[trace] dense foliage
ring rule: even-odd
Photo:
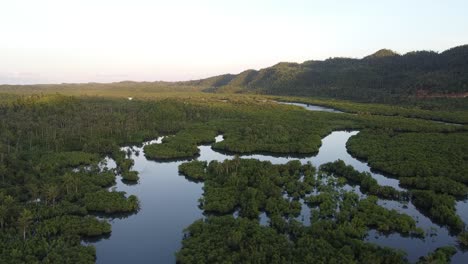
[[[417,100],[403,101],[398,104],[357,103],[356,102],[332,99],[322,99],[303,97],[283,97],[275,96],[271,98],[281,102],[293,102],[316,105],[328,107],[348,113],[353,113],[359,115],[373,115],[394,116],[398,116],[447,122],[455,124],[468,124],[468,115],[466,112],[468,109],[468,98],[452,99],[437,99],[437,101]]]
[[[0,107],[0,263],[89,263],[95,260],[95,248],[79,243],[83,238],[109,234],[111,226],[96,219],[90,213],[132,213],[138,209],[138,198],[109,190],[118,175],[127,181],[138,181],[138,173],[132,170],[133,162],[120,147],[125,145],[134,144],[165,135],[163,143],[144,147],[147,156],[157,159],[192,157],[198,153],[197,144],[212,143],[214,136],[221,132],[226,140],[213,144],[215,149],[245,153],[267,152],[310,155],[317,152],[321,143],[320,139],[334,130],[353,129],[370,129],[353,138],[376,134],[375,146],[391,139],[379,135],[414,135],[415,144],[430,144],[427,148],[415,147],[415,156],[422,155],[420,164],[436,162],[442,166],[431,168],[429,175],[419,167],[413,169],[422,173],[398,176],[421,177],[405,181],[412,189],[433,190],[430,194],[413,193],[421,208],[435,207],[427,214],[459,231],[462,226],[455,216],[446,217],[448,211],[454,211],[452,196],[443,196],[447,202],[436,202],[440,195],[447,193],[457,195],[464,191],[460,184],[466,184],[463,163],[466,144],[465,127],[447,125],[395,116],[363,115],[310,112],[294,107],[272,103],[262,97],[231,97],[221,100],[219,96],[162,98],[152,101],[54,95],[36,95],[27,97],[8,97]],[[201,232],[190,231],[179,256],[181,262],[206,260],[206,255],[194,258],[188,251],[206,252],[219,246],[212,241],[203,250],[190,240],[211,235],[216,242],[221,237],[211,225],[232,224],[233,231],[241,232],[241,242],[236,242],[240,234],[235,233],[230,251],[222,252],[242,261],[252,250],[245,247],[263,237],[268,241],[287,237],[290,247],[283,252],[271,255],[276,249],[274,243],[258,253],[258,260],[280,261],[285,256],[293,256],[294,262],[313,260],[347,262],[387,262],[396,263],[404,261],[401,254],[362,241],[370,227],[383,232],[397,232],[407,235],[421,235],[412,218],[380,207],[373,196],[363,199],[342,189],[344,181],[322,172],[317,173],[313,166],[296,162],[280,165],[236,158],[232,161],[205,163],[196,161],[181,166],[179,171],[192,179],[205,182],[205,193],[200,204],[206,213],[227,214],[238,213],[238,219],[231,216],[221,219],[212,216],[196,225],[204,227]],[[364,174],[358,174],[357,180],[369,194],[400,197],[399,193],[378,185]],[[310,206],[312,226],[307,226],[294,219],[306,206]],[[104,169],[98,162],[107,156],[111,157],[118,163],[115,170]],[[440,146],[446,146],[457,153],[442,152],[452,160],[439,159],[435,150]],[[263,211],[269,217],[269,227],[263,227],[256,220]],[[452,180],[438,185],[441,176]],[[417,182],[423,177],[431,180],[423,184]],[[392,148],[386,148],[381,152],[389,154]]]
[[[237,93],[257,93],[279,95],[316,96],[357,101],[378,102],[397,104],[418,105],[426,109],[441,106],[446,108],[467,110],[468,74],[468,44],[437,53],[430,51],[416,51],[401,55],[384,49],[362,59],[348,58],[330,58],[323,61],[307,61],[303,63],[279,63],[271,67],[259,70],[247,70],[236,75],[228,74],[195,81],[181,82],[134,82],[128,81],[111,83],[21,85],[0,85],[0,93],[4,93],[0,102],[9,101],[23,94],[50,94],[61,93],[77,96],[82,95],[111,97],[156,98],[176,96],[188,98],[200,96],[199,91]]]
[[[451,246],[447,246],[445,247],[437,248],[436,250],[427,256],[421,258],[418,262],[418,264],[435,263],[441,263],[439,264],[450,263],[451,258],[456,252],[457,251],[455,247]]]
[[[282,95],[318,96],[366,101],[397,102],[402,98],[413,97],[456,96],[464,97],[468,91],[468,45],[453,48],[440,53],[426,51],[410,52],[404,55],[393,53],[389,56],[382,56],[378,53],[361,59],[341,58],[331,58],[324,61],[307,61],[301,64],[295,63],[280,63],[268,68],[257,71],[249,70],[236,75],[228,74],[197,81],[189,82],[189,84],[207,87],[207,91],[238,92],[251,92]]]
[[[291,245],[286,236],[279,234],[270,228],[259,226],[257,222],[243,218],[235,219],[231,216],[225,216],[221,217],[209,217],[206,221],[200,220],[195,222],[186,230],[191,239],[184,240],[183,245],[184,249],[177,254],[177,262],[182,263],[284,263],[291,259]]]
[[[40,223],[36,230],[36,234],[41,236],[48,237],[57,236],[58,234],[62,234],[67,236],[72,235],[79,235],[88,237],[97,236],[110,233],[111,232],[111,228],[110,224],[104,221],[100,221],[93,217],[88,216],[86,217],[82,217],[71,215],[66,215],[48,219]]]
[[[302,198],[313,190],[315,183],[314,173],[315,169],[310,164],[302,165],[297,161],[293,161],[283,165],[273,165],[269,162],[260,162],[256,160],[246,160],[237,158],[232,160],[227,160],[221,163],[213,160],[206,168],[205,176],[199,177],[203,167],[206,163],[194,161],[193,164],[181,166],[181,172],[185,173],[186,177],[204,181],[204,197],[200,200],[201,206],[205,211],[218,213],[220,214],[231,213],[238,209],[240,216],[252,218],[257,218],[260,211],[264,211],[271,215],[275,214],[293,215],[297,216],[300,214],[301,206],[297,199]],[[294,200],[290,200],[283,197],[283,192],[287,193]],[[303,176],[302,181],[298,180]]]
[[[460,233],[458,237],[458,240],[461,245],[465,248],[468,248],[468,233],[467,231],[463,231],[465,232]]]
[[[87,210],[91,211],[109,213],[123,213],[132,212],[138,210],[139,206],[137,197],[131,194],[127,199],[124,192],[118,192],[98,191],[100,192],[90,193],[86,194],[83,201],[85,206],[86,206]]]
[[[359,263],[363,262],[382,263],[405,263],[403,256],[398,252],[382,248],[363,242],[369,227],[385,233],[397,232],[407,235],[423,236],[424,232],[416,226],[415,221],[409,216],[379,206],[375,195],[361,200],[356,193],[344,191],[342,182],[333,177],[316,171],[311,164],[301,165],[300,161],[292,161],[281,165],[277,165],[252,159],[240,159],[236,157],[232,160],[206,162],[194,161],[180,165],[179,169],[187,178],[205,182],[203,198],[199,201],[209,218],[197,221],[187,228],[182,248],[177,254],[177,262],[184,263],[238,262],[243,263],[303,263],[316,262]],[[301,201],[309,205],[311,212],[311,225],[305,225],[296,219],[303,209]],[[258,219],[260,212],[265,212],[269,219],[267,226],[263,226]]]
[[[362,193],[371,194],[383,199],[396,200],[403,200],[407,199],[408,195],[404,192],[398,191],[394,188],[390,186],[380,186],[377,181],[372,177],[370,173],[364,172],[360,172],[356,170],[351,166],[346,164],[341,160],[336,161],[328,163],[321,165],[320,169],[323,171],[333,175],[337,177],[343,177],[351,183],[359,185]]]
[[[413,197],[412,202],[417,208],[421,208],[424,212],[428,214],[430,218],[437,222],[441,224],[447,225],[451,231],[457,233],[463,231],[465,225],[458,214],[457,216],[455,205],[455,201],[454,197],[446,194],[436,194],[431,191],[426,191],[416,190],[412,192]]]
[[[179,173],[186,176],[189,179],[193,181],[197,182],[205,180],[206,171],[207,163],[204,161],[193,160],[195,161],[183,163],[179,166]]]
[[[185,158],[189,158],[198,155],[198,145],[202,144],[206,144],[214,142],[214,139],[217,134],[216,130],[200,127],[191,127],[180,132],[173,136],[166,137],[162,140],[162,144],[154,144],[145,146],[144,150],[147,157],[151,159],[157,159],[161,160],[179,158],[177,159]]]
[[[467,192],[468,174],[468,133],[400,133],[378,130],[372,131],[364,131],[353,137],[347,143],[349,151],[356,156],[367,160],[371,167],[384,171],[400,178],[400,184],[411,189],[414,205],[423,211],[432,219],[437,222],[449,226],[452,232],[461,232],[465,225],[456,212],[455,203],[455,197],[465,197]]]
[[[400,185],[410,189],[414,189],[431,190],[437,193],[444,194],[449,194],[458,197],[464,198],[467,194],[467,190],[466,185],[463,184],[446,177],[402,177],[398,179],[400,180]]]
[[[375,130],[366,130],[353,137],[348,141],[347,146],[350,152],[357,157],[367,160],[371,167],[375,168],[398,177],[446,177],[458,182],[468,184],[468,139],[468,133],[394,133],[393,131]],[[448,189],[443,192],[451,192]]]

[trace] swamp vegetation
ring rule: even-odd
[[[363,241],[369,229],[418,237],[426,235],[410,216],[384,208],[377,203],[377,197],[394,200],[412,200],[415,206],[436,222],[448,226],[453,233],[459,234],[460,244],[467,244],[465,225],[455,211],[455,201],[466,198],[467,170],[467,127],[432,122],[420,114],[416,120],[405,114],[378,114],[386,108],[366,113],[332,113],[304,111],[301,107],[281,105],[264,96],[233,96],[226,99],[226,95],[164,96],[130,101],[125,98],[50,95],[6,96],[0,107],[0,263],[93,263],[96,259],[95,247],[81,243],[82,239],[96,238],[111,234],[111,224],[95,216],[101,214],[131,214],[139,211],[139,197],[110,189],[119,174],[127,183],[138,183],[139,175],[133,168],[134,163],[120,147],[138,144],[165,135],[161,144],[144,145],[145,154],[149,159],[162,160],[196,158],[199,151],[198,145],[212,143],[213,149],[222,152],[245,154],[252,153],[268,153],[278,155],[311,155],[318,152],[322,138],[334,130],[362,130],[347,143],[350,153],[369,162],[370,166],[398,178],[405,191],[379,185],[369,174],[359,172],[339,161],[319,167],[294,161],[279,165],[248,159],[205,162],[195,160],[180,166],[180,172],[191,180],[204,183],[204,193],[200,200],[200,206],[207,216],[189,226],[177,257],[179,263],[247,262],[268,263],[341,262],[354,263],[407,263],[404,253]],[[448,261],[456,248],[448,247],[439,249],[420,262]],[[304,204],[312,210],[310,226],[296,220]],[[106,156],[116,160],[116,169],[109,169],[101,162]],[[365,198],[344,188],[347,184],[358,185]],[[262,225],[258,219],[262,212],[269,217],[269,225]],[[214,136],[223,133],[225,140],[214,143]],[[449,119],[463,122],[464,118],[454,117]]]

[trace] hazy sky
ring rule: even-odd
[[[402,53],[414,50],[429,50],[442,51],[448,48],[468,43],[468,0],[344,0],[340,1],[288,0],[198,0],[194,1],[166,0],[0,0],[0,83],[108,82],[126,80],[142,81],[195,79],[226,73],[237,73],[246,69],[259,69],[282,61],[301,62],[305,60],[342,56],[351,57],[362,57],[382,48],[390,48]]]

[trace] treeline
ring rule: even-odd
[[[436,193],[443,194],[448,194],[454,196],[458,198],[465,198],[467,193],[467,187],[463,184],[446,177],[403,177],[399,178],[401,186],[411,189],[431,190]]]
[[[426,51],[411,52],[401,55],[394,53],[388,53],[384,56],[380,52],[362,59],[340,58],[331,58],[324,61],[307,61],[301,64],[295,63],[279,63],[273,66],[258,71],[249,70],[236,75],[223,75],[197,81],[187,82],[191,85],[199,85],[207,88],[206,91],[229,92],[249,92],[279,95],[316,96],[372,102],[399,103],[402,98],[414,97],[449,96],[457,95],[464,97],[468,91],[468,46],[464,45],[447,50],[441,53]]]
[[[378,130],[365,130],[354,136],[347,143],[347,149],[355,156],[368,161],[371,167],[391,174],[397,177],[420,177],[413,180],[423,180],[427,177],[445,177],[460,183],[468,184],[468,143],[468,133],[396,133],[392,131]],[[435,184],[425,184],[426,187],[440,192],[451,193],[454,185],[449,183],[439,186]],[[459,185],[456,186],[457,192],[463,192],[463,188]],[[414,185],[416,183],[410,182],[405,179],[406,182]],[[444,185],[445,189],[441,189]]]
[[[91,211],[109,213],[125,213],[137,211],[139,208],[139,203],[137,197],[131,194],[127,199],[124,192],[109,192],[105,190],[93,193],[87,193],[83,200],[85,206],[87,210]]]
[[[424,108],[441,106],[445,109],[466,109],[468,88],[468,45],[463,45],[438,53],[430,51],[416,51],[400,55],[391,51],[381,51],[361,59],[335,57],[320,61],[307,61],[303,63],[282,63],[260,70],[247,70],[238,74],[226,74],[196,81],[180,82],[123,82],[103,84],[94,83],[80,84],[32,85],[0,85],[0,92],[6,94],[0,101],[9,101],[22,94],[48,94],[63,93],[76,96],[82,95],[116,97],[151,98],[172,97],[175,93],[182,97],[190,97],[199,96],[198,92],[202,90],[209,92],[246,93],[258,94],[323,97],[358,101],[413,105],[417,104]]]
[[[399,104],[391,104],[363,103],[333,99],[300,97],[273,96],[272,98],[278,101],[291,102],[297,102],[306,104],[310,104],[328,107],[342,111],[347,113],[351,113],[361,115],[373,115],[394,116],[398,116],[410,118],[424,119],[459,124],[468,124],[468,98],[450,99],[439,99],[431,101],[424,100],[410,100],[404,101]]]
[[[162,100],[157,102],[151,101],[132,101],[120,99],[108,99],[92,97],[84,97],[80,98],[55,95],[53,96],[41,96],[25,97],[9,105],[0,106],[0,113],[2,117],[1,129],[4,134],[1,152],[5,154],[9,154],[20,151],[28,151],[43,150],[56,152],[76,150],[94,153],[111,153],[115,147],[119,147],[125,144],[135,144],[140,143],[147,139],[154,138],[160,134],[169,134],[177,132],[191,122],[204,122],[219,117],[225,117],[229,110],[227,106],[224,112],[216,111],[215,107],[186,104],[181,100]]]

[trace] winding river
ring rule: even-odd
[[[202,195],[203,183],[195,183],[187,180],[178,174],[178,166],[184,161],[172,161],[168,162],[152,161],[145,158],[143,147],[148,144],[160,143],[162,138],[147,142],[141,146],[123,147],[135,162],[133,169],[139,172],[140,178],[139,183],[134,185],[127,185],[118,180],[115,189],[119,191],[124,191],[129,195],[137,195],[141,203],[141,210],[137,213],[123,218],[107,218],[112,225],[112,233],[110,237],[93,242],[86,242],[95,245],[97,252],[97,263],[175,263],[174,253],[180,249],[183,236],[183,230],[196,220],[203,217],[202,211],[198,207],[198,200]],[[417,225],[425,230],[429,235],[424,239],[403,237],[398,234],[393,234],[386,236],[374,231],[370,232],[366,240],[383,246],[387,246],[405,251],[410,261],[415,262],[420,257],[441,246],[450,245],[456,245],[456,238],[450,235],[447,229],[431,222],[430,219],[421,214],[411,203],[405,204],[393,201],[379,200],[379,204],[387,208],[406,213],[418,221]],[[314,166],[341,159],[347,164],[354,166],[357,170],[370,172],[375,179],[382,185],[388,185],[403,191],[398,185],[399,181],[374,172],[370,168],[367,164],[352,157],[346,150],[346,143],[351,136],[356,135],[359,131],[335,131],[323,139],[318,155],[299,159],[303,163],[311,162]],[[231,159],[234,157],[214,151],[211,146],[199,145],[200,155],[197,159],[205,161]],[[253,158],[279,164],[298,159],[293,157],[276,157],[265,155],[245,155],[240,158]],[[457,208],[464,221],[468,221],[468,203],[459,201]],[[467,253],[459,251],[452,259],[453,263],[464,263],[468,257]],[[300,218],[305,224],[309,224],[310,209],[304,205]],[[317,111],[340,112],[333,109],[303,105],[308,110]],[[108,168],[115,167],[115,161],[106,158]],[[261,214],[261,223],[266,224],[268,220],[265,214]],[[222,135],[216,137],[216,141],[224,140]],[[348,187],[359,193],[359,187]]]
[[[320,106],[316,105],[300,103],[290,102],[282,102],[278,101],[278,103],[288,105],[293,105],[303,107],[307,110],[312,111],[332,112],[335,113],[345,113],[336,109]]]

